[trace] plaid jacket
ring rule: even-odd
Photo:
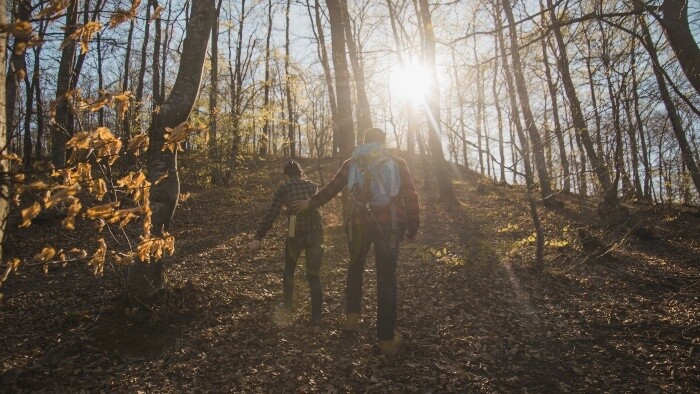
[[[404,159],[392,156],[396,162],[400,173],[401,185],[399,193],[392,204],[396,204],[396,222],[408,232],[409,236],[414,236],[417,232],[420,223],[418,199],[410,172]],[[348,159],[343,164],[332,180],[313,196],[309,203],[309,208],[314,210],[331,200],[347,185],[349,171],[354,159]],[[381,225],[389,225],[392,221],[390,204],[385,206],[371,206],[371,213],[363,207],[357,207],[349,219],[351,225],[363,225],[368,224],[375,225],[375,219]]]
[[[257,231],[255,238],[259,240],[263,238],[272,226],[283,205],[287,207],[287,212],[288,218],[292,213],[293,209],[291,205],[293,201],[306,199],[314,194],[318,190],[317,185],[310,181],[300,178],[292,178],[277,189],[271,203],[265,212]],[[296,223],[295,230],[296,236],[301,236],[313,234],[322,234],[323,230],[321,215],[318,209],[309,209],[296,213]]]

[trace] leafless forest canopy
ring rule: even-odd
[[[392,0],[382,1],[216,1],[218,19],[206,56],[203,81],[190,120],[207,126],[205,131],[189,138],[187,148],[210,155],[223,172],[232,171],[236,160],[250,154],[314,157],[334,156],[372,124],[388,131],[389,145],[405,151],[430,154],[431,122],[436,122],[437,136],[447,160],[506,182],[525,183],[524,154],[532,157],[534,181],[551,188],[583,194],[601,194],[608,188],[623,196],[662,202],[694,202],[699,194],[691,171],[698,156],[698,116],[697,63],[684,68],[678,53],[694,49],[674,47],[670,31],[686,28],[697,35],[698,10],[693,2],[589,1],[467,1],[433,2]],[[147,132],[153,110],[157,110],[173,87],[180,63],[186,25],[191,12],[189,2],[94,1],[7,2],[9,22],[30,21],[32,30],[28,36],[13,35],[9,42],[7,85],[7,149],[18,154],[28,164],[57,157],[57,128],[71,134],[104,126],[124,140]],[[125,121],[116,110],[102,109],[71,115],[69,108],[51,104],[63,93],[77,89],[86,101],[95,102],[102,93],[130,93]],[[690,8],[675,22],[668,3]],[[334,6],[338,9],[340,37],[333,38]],[[347,128],[342,116],[351,116]]]

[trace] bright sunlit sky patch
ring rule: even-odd
[[[412,64],[397,68],[390,76],[391,82],[391,88],[394,95],[402,100],[415,103],[420,103],[425,100],[431,88],[429,71],[424,65],[417,63],[410,63]]]

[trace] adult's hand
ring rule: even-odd
[[[310,200],[310,197],[306,199],[300,200],[296,200],[292,202],[292,206],[295,210],[296,211],[300,211],[308,208]]]

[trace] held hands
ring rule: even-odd
[[[299,211],[307,209],[309,205],[310,199],[311,198],[307,198],[307,199],[293,201],[291,204],[295,211]]]
[[[254,239],[249,243],[248,248],[251,250],[256,250],[260,247],[261,241],[257,239]]]

